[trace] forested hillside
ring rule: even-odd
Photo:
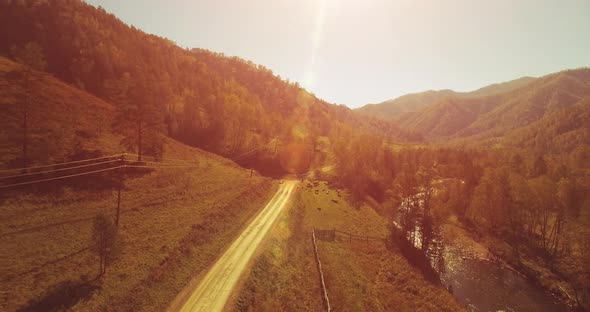
[[[491,84],[470,92],[464,93],[469,96],[474,97],[487,96],[512,91],[524,87],[532,82],[538,78],[531,77],[522,77],[517,79],[505,82]]]
[[[423,92],[407,94],[394,99],[375,104],[368,104],[356,109],[356,111],[364,115],[365,115],[388,120],[398,118],[405,113],[417,112],[447,97],[459,95],[459,93],[451,90],[442,90],[438,91],[432,90]]]
[[[113,133],[110,123],[115,117],[114,107],[96,97],[72,87],[42,72],[36,71],[27,71],[26,67],[0,56],[0,121],[2,128],[0,135],[1,148],[0,165],[4,168],[30,166],[119,153],[124,149],[120,142],[122,137]]]
[[[115,106],[51,76],[0,56],[0,166],[2,173],[0,177],[0,246],[2,253],[0,260],[0,311],[39,311],[72,309],[72,305],[80,304],[73,310],[102,311],[115,304],[122,311],[163,310],[192,277],[193,273],[206,269],[246,220],[257,212],[274,190],[271,180],[249,172],[224,158],[164,137],[159,138],[164,148],[163,159],[147,156],[138,168],[121,168],[117,165],[124,149],[123,138],[111,124],[118,114]],[[98,257],[92,248],[93,221],[98,213],[115,217],[117,187],[121,190],[119,240],[124,250],[109,266],[100,286],[92,284],[99,271]],[[191,259],[186,251],[197,247],[201,256]],[[126,155],[126,160],[135,161],[134,155]],[[6,169],[21,168],[24,163],[29,169]]]
[[[117,105],[117,132],[125,136],[124,142],[128,149],[158,155],[161,151],[160,135],[167,135],[186,143],[232,157],[263,146],[278,136],[284,144],[313,144],[318,136],[328,136],[346,128],[385,136],[394,140],[420,140],[420,135],[405,132],[392,124],[357,115],[346,107],[329,104],[308,93],[297,84],[282,80],[266,68],[241,59],[201,50],[186,51],[167,39],[147,34],[123,23],[113,15],[78,0],[30,1],[5,1],[0,4],[0,27],[13,30],[0,33],[0,54],[27,63],[27,55],[34,54],[47,61],[44,69],[66,82]],[[267,157],[254,152],[249,158]]]
[[[529,84],[537,78],[523,77],[515,80],[489,85],[470,92],[458,92],[451,90],[431,90],[423,92],[404,95],[394,99],[375,104],[368,104],[354,110],[362,114],[385,120],[403,120],[415,113],[429,109],[429,107],[448,98],[470,98],[488,96],[512,91],[523,87]]]
[[[134,183],[142,191],[135,196],[143,199],[150,190],[141,188],[145,184],[168,189],[171,195],[162,199],[170,205],[177,196],[186,201],[178,215],[187,216],[184,233],[173,239],[180,244],[197,243],[219,230],[231,237],[223,222],[242,223],[273,187],[269,180],[194,147],[213,152],[269,175],[313,171],[313,176],[337,190],[346,190],[346,197],[328,201],[337,206],[345,200],[359,206],[369,203],[391,227],[391,220],[400,220],[400,229],[391,229],[391,236],[437,240],[435,235],[427,236],[451,221],[489,243],[491,250],[543,286],[570,301],[575,297],[578,306],[590,307],[590,197],[590,69],[569,70],[537,78],[523,78],[463,93],[448,90],[423,92],[355,110],[323,101],[294,82],[286,81],[262,65],[199,48],[182,48],[172,42],[125,24],[110,13],[79,0],[0,0],[0,30],[0,49],[0,118],[3,128],[0,132],[0,165],[9,172],[36,165],[132,152],[139,163],[143,157],[180,157],[182,163],[196,158],[198,170],[177,175],[171,173],[140,176]],[[125,297],[117,297],[117,302],[127,302],[127,294],[134,295],[138,281],[149,280],[151,287],[138,298],[151,297],[153,288],[171,295],[191,274],[180,271],[181,280],[169,275],[165,281],[176,285],[158,284],[171,264],[153,257],[147,267],[154,271],[129,278]],[[174,259],[187,249],[167,246],[162,238],[157,247],[163,259]],[[200,200],[212,194],[200,183],[202,172],[220,198]],[[18,215],[21,205],[17,196],[10,200],[10,215]],[[200,224],[217,218],[218,222],[211,232]],[[191,220],[195,200],[203,214]],[[24,203],[41,212],[45,199],[35,203]],[[102,196],[106,203],[115,184],[110,183]],[[222,249],[219,242],[208,240],[215,252]],[[5,228],[19,232],[18,226],[6,222]],[[224,211],[210,216],[211,206]],[[33,279],[25,281],[30,288],[37,284]],[[310,210],[321,214],[321,207],[312,206]],[[159,308],[165,306],[167,299],[160,298]],[[19,267],[19,261],[13,260],[10,268]],[[228,191],[229,182],[239,186]],[[140,207],[154,206],[145,200]],[[245,202],[243,212],[236,201]],[[16,298],[19,305],[29,298]],[[130,302],[130,310],[141,302]],[[199,271],[208,263],[198,263]],[[152,246],[147,238],[142,244]],[[67,207],[77,205],[74,199]]]
[[[590,69],[579,69],[565,71],[540,78],[522,88],[512,91],[489,96],[477,97],[455,97],[447,98],[421,111],[411,115],[401,121],[401,125],[408,128],[422,133],[432,140],[454,138],[461,138],[472,143],[482,140],[504,137],[519,129],[526,127],[546,116],[569,108],[590,96]]]

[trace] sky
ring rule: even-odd
[[[318,97],[332,103],[358,107],[368,103],[377,103],[409,93],[443,89],[469,91],[493,83],[507,81],[525,76],[540,76],[566,69],[590,67],[590,0],[580,0],[309,0],[87,0],[91,5],[101,6],[127,23],[150,33],[168,38],[182,47],[198,47],[246,59],[265,66],[284,79],[296,81]]]

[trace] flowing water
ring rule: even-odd
[[[428,218],[423,208],[424,192],[404,199],[398,210],[399,214],[393,225],[404,234],[411,245],[424,252],[422,246],[422,241],[430,237],[430,242],[426,242],[426,254],[432,267],[439,273],[442,284],[453,292],[456,298],[467,307],[467,311],[506,311],[543,312],[566,311],[570,310],[566,304],[557,301],[548,293],[536,286],[528,279],[498,259],[494,259],[482,245],[470,238],[469,234],[462,229],[453,225],[436,226],[431,222],[423,222]]]
[[[556,301],[552,296],[534,285],[525,277],[500,261],[487,260],[491,258],[486,249],[468,237],[465,233],[460,232],[454,237],[447,238],[445,249],[445,270],[441,277],[443,285],[451,289],[456,298],[466,306],[468,311],[535,311],[539,312],[562,311],[569,311],[568,307],[564,304]]]

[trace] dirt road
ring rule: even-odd
[[[186,297],[175,300],[169,311],[221,311],[226,303],[233,289],[258,246],[288,201],[298,181],[285,181],[270,201],[211,268],[197,286],[192,289],[185,289]]]

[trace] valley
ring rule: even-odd
[[[481,86],[462,92],[444,89],[405,94],[391,100],[354,108],[328,101],[313,93],[338,80],[343,84],[327,88],[345,94],[364,91],[370,99],[375,92],[415,82],[417,87],[440,76],[433,68],[428,76],[380,83],[378,72],[387,66],[362,67],[372,61],[373,55],[354,61],[360,77],[327,79],[318,74],[327,67],[334,76],[351,63],[343,61],[336,70],[324,63],[301,65],[305,79],[298,81],[279,75],[293,65],[285,58],[274,71],[248,59],[152,34],[131,23],[128,16],[145,17],[138,6],[120,16],[91,1],[73,0],[0,0],[0,311],[552,311],[585,311],[590,309],[590,125],[590,69],[585,64],[540,75],[514,75],[515,79]],[[281,43],[296,51],[297,34],[268,41],[261,55],[277,57]],[[195,27],[198,40],[225,39],[216,32],[248,31],[215,23],[208,37]],[[324,6],[351,4],[320,2],[317,19],[295,17],[289,22],[312,21],[324,23],[323,14],[341,14]],[[237,41],[242,48],[255,49],[263,36],[249,34]],[[253,25],[271,14],[265,10],[243,11]],[[330,56],[337,60],[353,48],[348,42]],[[313,35],[314,53],[321,55],[319,30]],[[174,4],[165,9],[175,10],[197,4]],[[458,73],[447,73],[448,82],[456,82]],[[230,25],[240,14],[224,20]],[[164,14],[156,19],[173,21]],[[346,88],[352,78],[356,88]],[[309,69],[316,64],[318,76]]]

